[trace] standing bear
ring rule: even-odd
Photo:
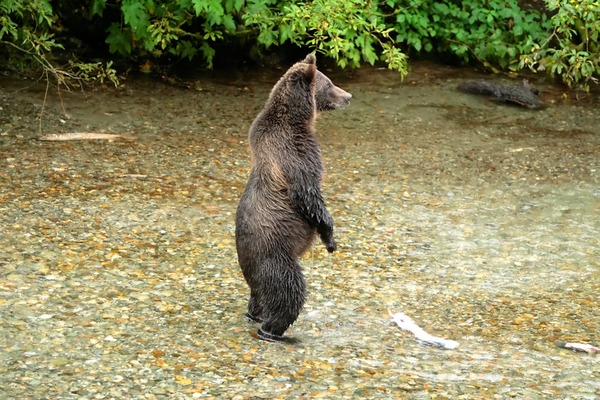
[[[336,243],[333,236],[333,220],[325,205],[320,186],[323,173],[323,161],[314,129],[317,112],[344,108],[353,96],[336,86],[316,68],[316,57],[310,53],[304,60],[293,65],[274,86],[264,108],[254,121],[249,132],[249,141],[251,152],[251,173],[236,212],[236,245],[239,263],[251,292],[246,316],[250,321],[262,323],[257,336],[266,341],[282,341],[286,330],[297,318],[304,304],[306,294],[305,279],[297,259],[309,249],[317,233],[330,253],[336,250]]]

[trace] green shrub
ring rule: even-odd
[[[309,2],[249,0],[245,14],[241,17],[248,28],[258,30],[257,42],[267,48],[273,45],[280,45],[289,42],[300,46],[307,45],[334,59],[340,67],[358,67],[364,62],[372,65],[380,60],[385,62],[389,68],[397,70],[404,76],[407,72],[407,64],[405,55],[389,36],[393,28],[388,27],[376,1],[352,0],[314,0]]]
[[[211,69],[215,53],[214,45],[238,34],[240,12],[244,4],[244,0],[174,0],[164,1],[142,0],[117,0],[121,13],[120,20],[114,21],[108,29],[107,43],[111,52],[125,56],[138,55],[150,57],[172,56],[190,60],[200,53],[207,66]],[[107,5],[105,0],[92,0],[90,16],[102,15]]]
[[[3,0],[0,4],[0,46],[0,56],[5,57],[4,64],[21,71],[33,67],[40,69],[46,78],[54,77],[58,86],[68,86],[74,82],[102,81],[107,80],[117,85],[118,83],[115,70],[111,68],[111,61],[105,66],[101,63],[80,63],[74,56],[65,67],[58,66],[52,56],[54,52],[64,49],[63,45],[56,40],[53,29],[57,18],[54,14],[52,6],[48,0]]]
[[[600,75],[600,2],[596,0],[546,0],[546,6],[553,14],[550,20],[552,28],[545,40],[538,41],[532,46],[530,54],[522,55],[520,64],[521,68],[526,66],[535,71],[545,71],[553,77],[559,77],[570,87],[578,86],[589,92],[590,83],[597,83]]]
[[[599,77],[600,49],[598,43],[600,28],[600,3],[596,0],[545,0],[550,18],[534,10],[522,10],[518,0],[474,0],[452,1],[413,0],[94,0],[83,2],[69,0],[53,3],[49,0],[0,0],[0,63],[16,68],[36,64],[60,82],[71,79],[116,81],[116,75],[110,64],[78,62],[74,57],[63,67],[58,67],[53,55],[66,53],[61,43],[81,43],[87,39],[76,33],[83,26],[91,38],[103,37],[111,54],[139,63],[159,59],[167,63],[200,58],[207,67],[212,67],[217,50],[236,48],[240,58],[248,57],[250,52],[264,54],[263,50],[290,44],[315,50],[335,60],[340,67],[358,67],[362,64],[382,63],[404,75],[407,71],[407,58],[404,53],[449,58],[465,64],[477,62],[493,71],[529,68],[559,77],[570,86],[582,85],[586,88]],[[61,6],[54,11],[50,4]],[[77,45],[72,49],[77,54]]]
[[[51,28],[55,18],[49,0],[5,0],[0,3],[0,42],[6,45],[5,56],[12,65],[21,69],[53,50],[62,48],[62,46],[54,40]]]
[[[117,0],[122,17],[110,25],[106,41],[111,52],[125,56],[138,55],[153,57],[173,56],[190,60],[199,53],[208,67],[212,67],[216,44],[247,40],[254,40],[258,46],[268,48],[281,45],[287,42],[301,46],[308,46],[336,60],[341,67],[349,66],[358,67],[362,61],[373,64],[378,60],[386,61],[390,67],[406,73],[406,60],[404,55],[389,38],[390,29],[386,27],[375,2],[360,0],[316,0],[308,2],[261,0],[173,0],[160,2],[137,0]],[[91,17],[102,14],[107,5],[105,0],[92,0]]]
[[[416,0],[386,0],[385,5],[389,14],[388,21],[394,27],[396,42],[401,43],[417,53],[432,53],[451,57],[465,64],[475,61],[492,70],[505,69],[517,69],[519,56],[529,50],[534,42],[544,37],[547,24],[545,17],[536,11],[524,11],[519,6],[517,0],[496,0],[486,1],[482,0],[452,1],[441,2]]]

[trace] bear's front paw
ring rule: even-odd
[[[319,231],[319,235],[328,252],[331,253],[333,252],[337,249],[337,245],[334,238],[333,233],[333,229],[332,225],[325,225]]]

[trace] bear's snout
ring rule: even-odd
[[[349,104],[351,99],[352,99],[352,95],[349,93],[338,87],[336,87],[336,98],[339,100],[335,102],[336,104],[336,108],[340,109],[344,108]]]
[[[351,94],[347,92],[345,92],[344,101],[347,103],[345,104],[349,104],[349,103],[352,98],[352,94]]]

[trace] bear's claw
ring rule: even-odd
[[[263,319],[259,317],[257,317],[253,315],[248,312],[248,313],[245,314],[245,318],[250,322],[257,323],[262,323],[263,321]]]
[[[273,334],[265,332],[260,328],[259,328],[257,333],[259,338],[266,341],[273,342],[280,342],[285,341],[285,337],[283,336]]]

